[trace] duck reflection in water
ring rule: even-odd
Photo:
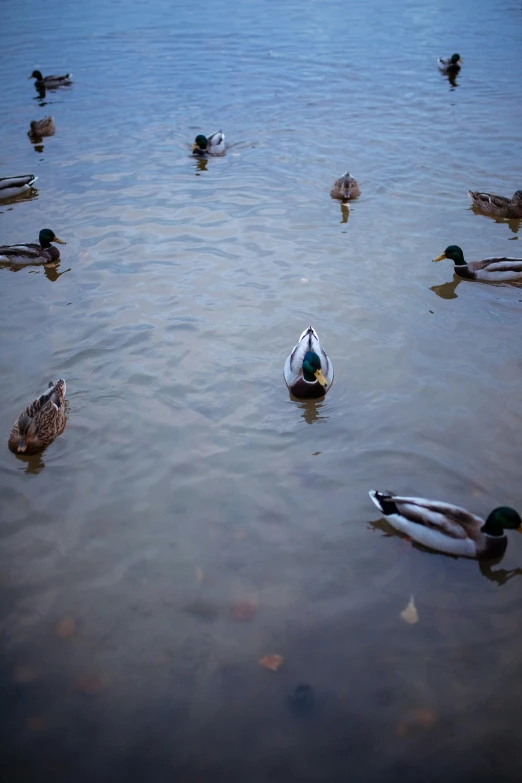
[[[203,157],[194,158],[195,167],[196,171],[195,172],[196,176],[199,176],[201,172],[207,171],[208,159]]]
[[[449,300],[450,299],[458,298],[458,296],[455,292],[457,287],[462,281],[461,279],[456,276],[453,280],[448,282],[430,287],[430,290],[434,292],[438,297]]]
[[[60,266],[60,260],[57,263],[45,265],[43,267],[46,278],[51,282],[56,282],[60,277],[68,272],[70,272],[72,268],[65,269],[61,272],[58,271]]]
[[[522,224],[522,218],[515,217],[509,218],[486,214],[474,205],[471,205],[469,208],[474,214],[492,220],[497,224],[507,225],[513,234],[517,236],[518,233]]]
[[[316,422],[325,421],[329,420],[329,416],[321,415],[321,411],[325,404],[325,400],[307,399],[303,400],[296,397],[290,393],[290,399],[298,405],[296,406],[302,410],[301,416],[307,424],[312,424]]]
[[[32,455],[27,455],[20,453],[16,453],[16,460],[26,463],[26,469],[24,473],[38,475],[45,467],[45,463],[43,460],[43,452],[39,452]]]
[[[453,90],[459,86],[459,85],[456,79],[457,79],[457,75],[455,74],[447,74],[447,79],[450,85],[450,91],[455,91]]]
[[[23,270],[29,270],[30,273],[39,274],[42,268],[47,279],[51,282],[55,282],[64,274],[71,271],[70,267],[60,272],[58,271],[60,266],[60,260],[53,263],[42,265],[33,266],[25,264],[23,266],[8,262],[0,262],[0,268],[8,268],[12,272],[19,272]]]
[[[347,203],[343,202],[342,204],[341,202],[341,224],[347,224],[350,212],[350,211]]]
[[[485,578],[501,587],[514,577],[522,575],[522,568],[518,567],[513,569],[502,569],[493,570],[493,567],[499,564],[503,559],[504,555],[496,558],[479,559],[477,562],[480,572]],[[377,520],[368,522],[368,530],[380,531],[384,537],[396,537],[410,542],[412,547],[427,555],[437,556],[457,560],[461,559],[458,556],[435,551],[424,546],[410,539],[405,537],[391,526],[383,516]]]

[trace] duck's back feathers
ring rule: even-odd
[[[494,257],[483,260],[469,262],[464,265],[455,265],[454,270],[457,275],[463,278],[494,282],[503,282],[517,279],[522,277],[522,259],[518,258],[504,257]]]
[[[451,58],[438,58],[437,62],[438,66],[442,73],[447,74],[451,74],[455,75],[459,72],[461,67],[459,61],[453,63]]]
[[[522,218],[522,191],[516,191],[511,199],[498,195],[482,192],[468,191],[468,194],[472,200],[474,206],[481,211],[486,214],[508,218]]]
[[[59,435],[63,432],[66,422],[65,402],[66,384],[64,379],[60,379],[55,383],[49,384],[49,388],[25,409],[16,420],[11,431],[8,442],[9,449],[15,453],[34,454],[44,449]],[[21,435],[20,430],[25,419],[24,435]]]
[[[11,198],[29,191],[38,178],[34,175],[30,174],[28,175],[24,175],[0,178],[0,199],[4,199]]]
[[[39,139],[45,136],[50,136],[55,134],[55,125],[54,118],[51,116],[38,121],[34,120],[30,122],[30,129],[27,134],[31,138]]]
[[[31,243],[29,244],[23,244],[8,246],[0,246],[0,262],[5,263],[10,263],[16,265],[43,265],[58,261],[60,257],[59,249],[52,246],[44,249],[38,244]]]
[[[481,529],[485,521],[464,509],[451,504],[415,497],[400,496],[389,493],[372,490],[369,494],[372,500],[395,529],[409,536],[414,540],[430,548],[450,554],[475,558],[479,553],[482,536]]]

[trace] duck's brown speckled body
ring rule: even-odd
[[[511,199],[498,195],[482,192],[468,191],[468,194],[472,200],[474,206],[485,214],[512,219],[522,218],[522,190],[517,190]]]
[[[48,390],[33,402],[19,415],[12,428],[8,442],[9,449],[15,453],[34,454],[41,451],[53,442],[56,437],[62,433],[66,425],[65,401],[66,385],[65,380],[60,379],[55,383],[51,383]]]

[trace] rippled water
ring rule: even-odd
[[[14,780],[93,781],[338,781],[519,780],[520,626],[522,539],[513,534],[502,564],[481,566],[413,548],[379,521],[366,493],[371,486],[454,501],[484,515],[500,503],[522,508],[520,476],[521,287],[455,282],[450,262],[430,263],[449,244],[461,244],[466,256],[519,255],[520,225],[473,214],[466,194],[469,187],[511,195],[520,184],[522,11],[515,0],[367,2],[223,2],[190,4],[115,0],[85,4],[28,1],[2,7],[3,60],[0,176],[32,172],[39,176],[36,197],[0,206],[1,243],[34,241],[46,225],[67,241],[58,270],[0,268],[2,438],[22,408],[59,375],[68,380],[69,420],[65,433],[42,455],[26,459],[0,449],[3,756]],[[314,324],[335,367],[336,381],[323,403],[291,401],[281,374],[286,356],[307,324]],[[223,128],[230,146],[225,157],[200,163],[189,156],[195,134]],[[363,191],[348,213],[328,197],[332,180],[349,168]],[[73,72],[74,85],[39,98],[28,76],[34,67],[45,73]],[[26,136],[30,120],[55,116],[57,134],[35,149]],[[455,87],[438,73],[435,58],[458,51],[465,61]],[[313,699],[297,705],[287,698],[299,684],[311,685]],[[285,657],[277,673],[258,666],[267,653]],[[418,615],[405,614],[412,594]]]

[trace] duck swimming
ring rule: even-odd
[[[192,149],[192,153],[199,156],[216,155],[222,155],[225,151],[225,134],[221,131],[217,131],[207,137],[201,134],[196,137]]]
[[[20,244],[9,246],[0,246],[0,262],[6,262],[21,265],[39,265],[51,263],[58,261],[60,257],[59,250],[51,245],[52,241],[61,244],[67,244],[57,237],[51,229],[42,229],[39,234],[39,244],[33,243]]]
[[[448,554],[472,558],[499,557],[505,552],[507,545],[506,529],[515,529],[522,533],[522,520],[518,512],[509,507],[497,507],[489,514],[486,521],[462,508],[451,504],[415,497],[399,496],[389,492],[381,492],[372,489],[369,493],[371,499],[394,529],[405,534],[417,542],[429,548]]]
[[[60,379],[56,382],[49,384],[48,390],[33,402],[19,415],[12,428],[8,441],[8,446],[11,451],[30,455],[41,451],[53,442],[56,437],[62,433],[66,425],[65,402],[66,384],[64,379]]]
[[[28,78],[30,79],[35,78],[35,86],[40,89],[42,88],[53,89],[62,86],[70,85],[71,83],[70,77],[72,76],[72,73],[61,75],[51,75],[43,77],[39,70],[34,70]]]
[[[334,372],[332,364],[320,344],[317,333],[311,325],[302,332],[298,342],[285,362],[284,371],[284,378],[289,389],[294,396],[301,399],[323,397],[330,388],[334,378]]]
[[[497,282],[513,280],[522,277],[522,259],[518,258],[502,257],[493,257],[479,261],[465,262],[463,252],[459,246],[452,245],[447,247],[443,253],[432,261],[436,262],[446,258],[454,261],[454,272],[460,277],[471,280],[476,280],[493,282]]]

